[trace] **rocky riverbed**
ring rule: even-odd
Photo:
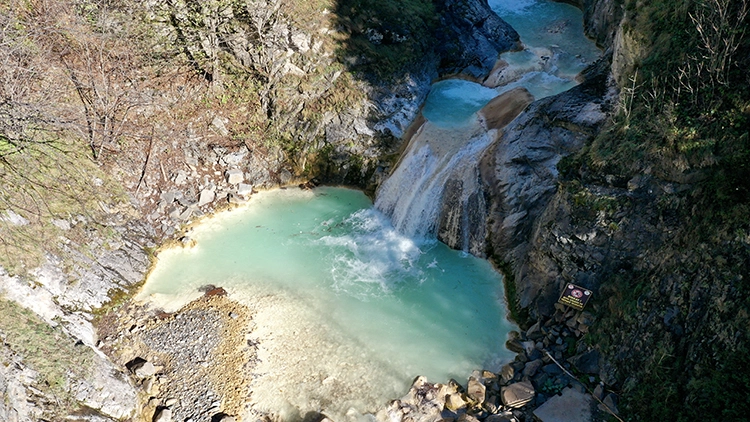
[[[499,373],[483,370],[475,370],[464,384],[451,380],[444,384],[432,384],[421,376],[415,380],[408,394],[392,402],[378,414],[379,419],[394,421],[433,421],[442,420],[503,422],[507,421],[578,422],[607,420],[618,413],[616,395],[606,390],[602,381],[608,368],[600,362],[598,352],[578,341],[594,321],[592,314],[566,308],[560,305],[552,317],[535,324],[524,333],[516,333],[507,341],[507,347],[517,353],[515,359],[503,367]]]
[[[207,288],[204,296],[190,303],[177,312],[169,314],[132,302],[117,311],[106,316],[100,324],[101,348],[116,362],[128,369],[133,381],[139,388],[139,399],[144,420],[165,421],[190,421],[225,420],[248,413],[249,386],[253,367],[256,361],[256,344],[248,337],[252,329],[251,311],[226,297],[226,292],[220,288]]]

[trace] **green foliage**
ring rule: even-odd
[[[522,328],[530,325],[528,322],[530,318],[529,309],[521,307],[517,299],[517,288],[513,272],[513,268],[511,264],[504,261],[491,250],[487,250],[487,254],[493,264],[503,275],[503,281],[504,291],[509,313],[508,317]]]
[[[657,175],[669,179],[696,172],[705,174],[703,193],[706,205],[716,205],[723,208],[749,202],[750,194],[750,144],[747,137],[750,124],[750,81],[746,70],[750,63],[750,42],[746,36],[748,1],[704,0],[693,2],[674,0],[659,0],[648,3],[628,1],[625,8],[629,11],[626,28],[648,51],[621,90],[620,112],[578,160],[595,169],[626,177],[650,167]],[[710,212],[716,211],[714,206],[703,208]],[[732,45],[723,51],[719,46]]]
[[[706,368],[706,376],[693,380],[687,385],[688,401],[692,407],[701,409],[708,414],[714,415],[714,418],[724,420],[742,420],[750,414],[750,401],[746,399],[750,394],[750,357],[747,353],[735,351],[725,351],[719,358],[720,365],[715,368]],[[684,420],[690,420],[688,415],[684,415]]]
[[[567,382],[558,382],[553,378],[547,378],[544,382],[540,387],[540,391],[550,396],[559,394],[567,386]]]
[[[0,298],[0,323],[4,345],[22,357],[22,363],[30,367],[39,373],[37,380],[36,387],[45,392],[53,395],[60,405],[54,411],[63,413],[76,408],[77,404],[69,389],[71,379],[85,379],[90,376],[89,369],[95,357],[94,352],[85,346],[76,346],[73,340],[62,332],[60,328],[51,327],[32,312],[8,300]]]
[[[337,51],[342,62],[354,65],[355,69],[382,79],[398,78],[407,71],[409,66],[418,61],[429,51],[429,42],[432,32],[438,23],[434,5],[430,0],[380,1],[370,0],[348,0],[339,2],[336,11],[340,25],[346,30],[350,37]]]

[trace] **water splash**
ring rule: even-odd
[[[435,241],[442,210],[444,190],[448,180],[453,180],[461,186],[460,203],[466,203],[470,194],[476,191],[478,180],[477,164],[478,158],[494,139],[493,135],[484,130],[475,115],[472,121],[461,127],[455,128],[444,127],[426,122],[413,138],[399,165],[394,172],[383,184],[378,191],[375,207],[390,217],[395,227],[403,234],[419,239],[423,242]]]
[[[419,260],[425,252],[415,240],[400,233],[393,227],[387,217],[373,207],[355,212],[336,226],[331,235],[323,237],[315,242],[332,252],[325,259],[330,260],[330,271],[333,282],[332,287],[334,291],[364,300],[392,293],[401,284],[421,284],[425,279],[425,275],[421,268]]]

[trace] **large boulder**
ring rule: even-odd
[[[523,382],[515,383],[501,389],[501,397],[504,405],[513,408],[518,408],[522,407],[530,402],[534,399],[536,393],[532,384],[528,380]]]
[[[591,422],[591,396],[587,394],[577,391],[571,388],[566,388],[561,395],[553,396],[533,412],[534,416],[541,422]]]

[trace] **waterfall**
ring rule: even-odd
[[[459,78],[440,81],[434,84],[422,111],[426,121],[411,139],[398,165],[377,192],[375,206],[391,218],[394,226],[402,233],[427,242],[441,240],[449,246],[483,256],[486,213],[478,166],[484,152],[501,136],[503,128],[515,118],[531,101],[558,94],[577,85],[576,76],[599,57],[600,51],[584,34],[580,10],[568,4],[539,0],[489,0],[490,7],[518,31],[524,44],[524,50],[503,53],[490,74],[480,85]]]
[[[516,88],[475,107],[481,109],[459,124],[443,124],[429,120],[422,124],[410,141],[397,167],[377,192],[375,207],[390,217],[394,226],[402,233],[426,242],[438,239],[452,247],[477,255],[483,255],[484,228],[483,219],[486,212],[481,188],[478,164],[482,155],[497,137],[497,131],[515,118],[533,99],[525,88]]]
[[[452,218],[445,215],[446,211],[456,216],[463,214],[459,209],[444,210],[443,206],[446,186],[451,185],[453,193],[458,193],[455,205],[462,206],[468,203],[468,196],[477,189],[478,177],[477,162],[480,155],[491,143],[494,137],[480,125],[478,119],[462,128],[444,128],[429,122],[424,123],[412,139],[398,167],[379,189],[375,205],[380,210],[391,217],[393,225],[402,233],[426,241],[436,239],[440,219]],[[467,242],[460,242],[464,247]]]

